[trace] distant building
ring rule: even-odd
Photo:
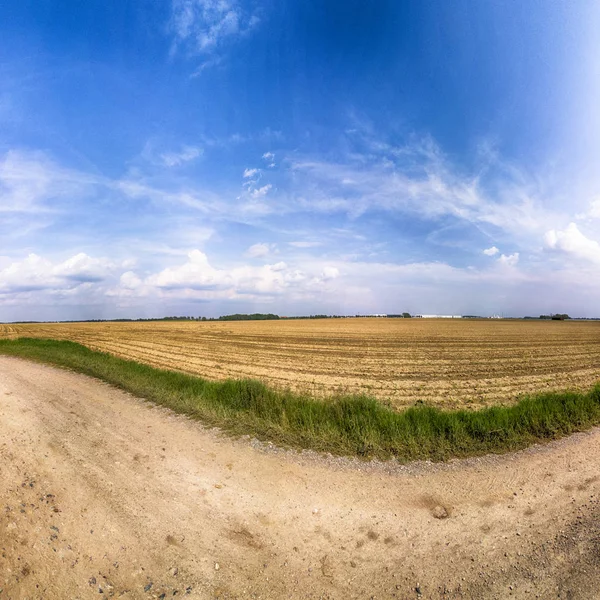
[[[462,315],[438,315],[435,314],[431,315],[415,315],[415,318],[429,318],[448,319],[463,319]]]

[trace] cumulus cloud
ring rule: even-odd
[[[570,223],[564,231],[558,230],[549,230],[544,237],[547,249],[558,252],[576,259],[581,259],[595,263],[600,264],[600,245],[597,241],[587,238],[579,229],[575,223]]]
[[[106,258],[93,258],[84,253],[80,253],[62,262],[54,263],[48,259],[33,253],[27,256],[24,260],[11,263],[0,272],[0,293],[5,294],[47,290],[52,291],[65,291],[86,283],[97,283],[106,279],[117,266]]]
[[[503,266],[512,267],[517,265],[519,261],[520,257],[519,252],[514,253],[509,255],[502,254],[498,259],[498,263]]]
[[[484,254],[488,256],[493,256],[499,253],[499,249],[497,247],[493,246],[489,248],[483,250],[483,254]]]
[[[214,289],[226,285],[227,281],[227,275],[223,272],[213,268],[209,263],[208,258],[205,253],[198,250],[193,250],[188,255],[189,260],[185,264],[175,268],[168,268],[148,278],[145,283],[148,285],[160,288],[173,289],[189,288],[198,290],[209,289]]]
[[[285,307],[296,306],[295,312],[302,314],[317,310],[341,314],[355,314],[359,312],[395,312],[406,309],[410,312],[472,312],[478,305],[483,314],[490,314],[506,307],[509,302],[525,311],[533,290],[542,289],[548,280],[547,273],[516,269],[520,254],[501,255],[484,270],[472,267],[458,268],[438,261],[402,264],[351,260],[323,260],[308,258],[294,262],[281,260],[260,265],[242,264],[221,267],[215,266],[204,252],[196,249],[190,252],[185,260],[150,273],[135,270],[130,261],[115,262],[81,253],[62,261],[53,261],[35,254],[16,262],[4,257],[0,262],[0,304],[7,306],[16,304],[33,306],[74,303],[106,304],[112,307],[129,307],[131,317],[139,316],[141,308],[153,304],[161,315],[161,306],[194,306],[196,302],[211,303],[210,313],[222,314],[224,302],[237,302],[242,313],[267,302],[280,314],[290,313]],[[552,282],[562,290],[584,289],[585,285],[598,287],[594,278],[583,279],[576,269],[553,271]],[[550,309],[539,299],[540,311]],[[28,318],[36,318],[38,312],[29,310]],[[255,244],[259,255],[266,250]]]
[[[135,273],[131,271],[127,271],[121,275],[120,280],[120,285],[124,288],[130,290],[135,290],[139,289],[143,286],[143,282]]]
[[[145,297],[161,298],[163,300],[176,299],[217,300],[253,299],[317,297],[325,290],[329,284],[340,277],[340,270],[335,265],[309,262],[304,268],[287,264],[283,261],[257,266],[247,264],[228,268],[217,268],[212,265],[206,254],[197,249],[190,252],[185,263],[166,268],[156,273],[143,277],[132,271],[128,271],[122,274],[118,285],[109,291],[109,295],[126,298]],[[263,244],[256,244],[248,250],[252,257],[263,257],[277,249],[273,245]]]
[[[216,269],[210,263],[206,254],[198,250],[194,250],[188,254],[188,262],[177,267],[169,268],[149,277],[140,284],[129,276],[138,286],[142,285],[154,287],[165,290],[191,290],[199,292],[212,291],[220,291],[219,298],[230,298],[242,294],[250,294],[281,293],[286,287],[290,280],[286,263],[280,262],[275,264],[258,267],[244,266],[231,269]]]

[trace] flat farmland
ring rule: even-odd
[[[228,322],[132,322],[25,324],[0,325],[0,337],[37,337],[73,340],[94,349],[155,366],[198,375],[211,379],[253,378],[280,389],[288,388],[321,397],[350,393],[366,393],[398,409],[420,402],[445,408],[468,407],[475,408],[496,404],[512,404],[522,394],[564,389],[587,390],[600,379],[600,322],[480,320],[362,319],[293,320]]]

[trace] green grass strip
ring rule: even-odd
[[[425,406],[412,407],[402,412],[393,411],[372,398],[364,396],[338,396],[325,401],[291,392],[273,390],[258,381],[244,380],[209,381],[198,377],[153,367],[92,350],[75,342],[27,338],[0,340],[0,353],[33,360],[69,369],[98,378],[135,395],[236,435],[248,434],[287,447],[304,448],[341,455],[386,458],[394,457],[403,462],[421,459],[440,461],[452,458],[513,451],[537,442],[558,438],[600,423],[600,383],[588,392],[545,393],[523,398],[516,405],[486,408],[478,411],[455,410],[447,411]]]

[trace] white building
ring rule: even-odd
[[[463,317],[460,315],[437,315],[433,314],[435,315],[415,315],[416,318],[429,318],[448,319],[460,319]]]

